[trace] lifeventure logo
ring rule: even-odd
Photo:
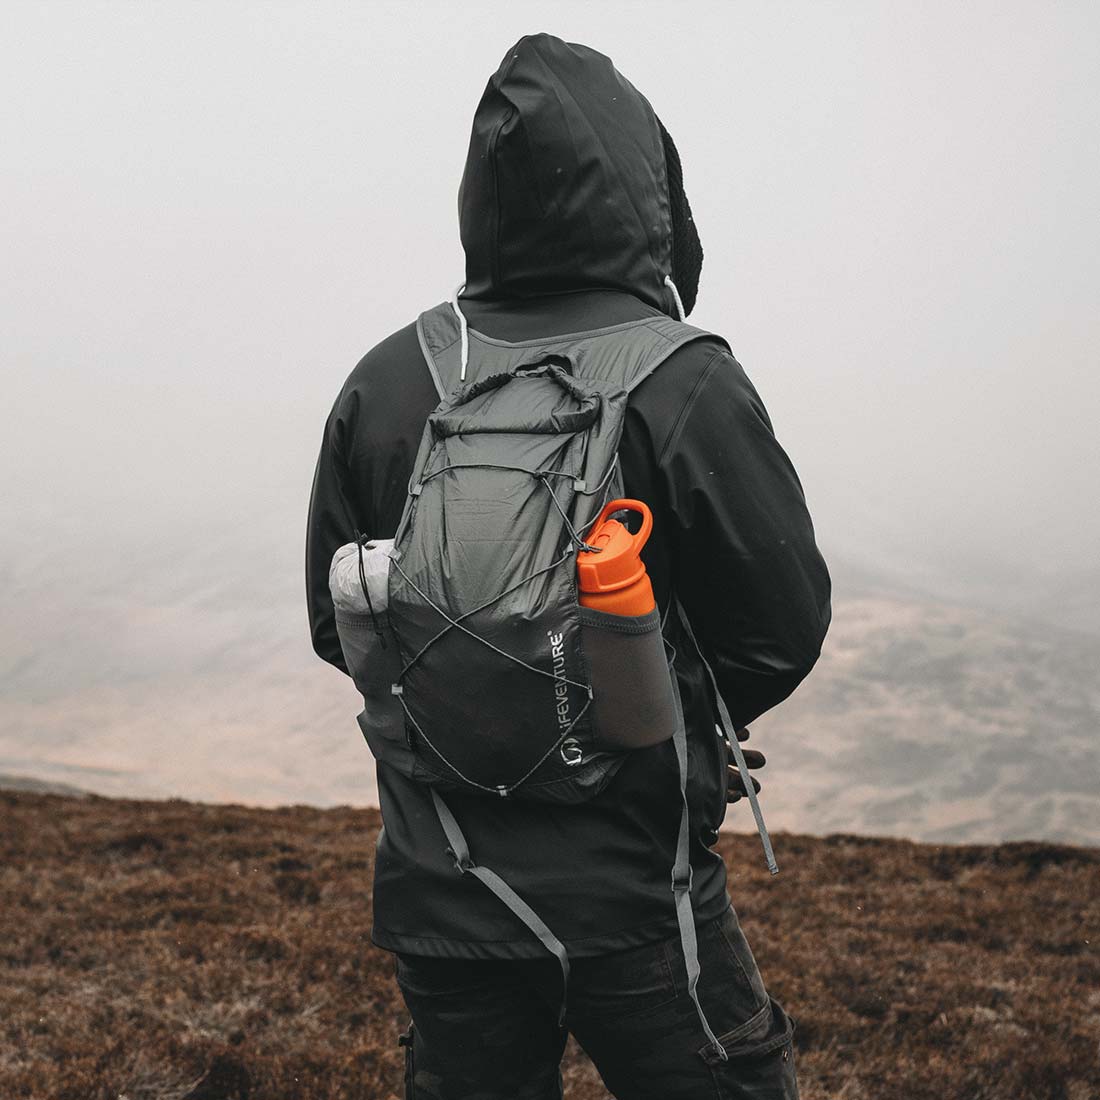
[[[552,668],[554,683],[555,707],[559,726],[568,727],[570,723],[570,702],[568,696],[568,684],[565,673],[565,660],[563,638],[563,633],[547,631],[551,648]]]

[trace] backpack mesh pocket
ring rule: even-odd
[[[400,702],[392,693],[392,685],[399,680],[402,664],[398,644],[386,613],[379,614],[377,630],[370,614],[353,613],[336,608],[336,625],[341,647],[349,673],[364,699],[364,710],[358,722],[375,757],[381,757],[394,746],[406,751],[405,716]]]
[[[671,674],[661,630],[660,612],[656,609],[642,616],[624,616],[581,606],[579,610],[582,640],[593,692],[594,734],[593,747],[599,750],[621,750],[642,748],[662,742],[672,737],[678,723]]]

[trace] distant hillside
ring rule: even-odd
[[[79,797],[85,796],[87,792],[67,784],[55,783],[27,776],[0,774],[0,790],[33,792],[44,794],[55,794]]]
[[[755,724],[753,737],[769,754],[764,793],[772,820],[788,827],[823,833],[839,829],[948,841],[1042,838],[1096,844],[1100,837],[1100,638],[947,604],[875,594],[845,596],[842,590],[836,602],[835,622],[818,668],[790,700]]]
[[[375,801],[373,764],[353,718],[360,702],[349,681],[315,658],[308,643],[298,547],[288,544],[242,551],[240,545],[197,540],[190,546],[133,546],[125,559],[105,550],[87,564],[91,582],[68,583],[71,564],[62,548],[31,566],[0,568],[5,590],[5,629],[0,635],[0,770],[119,796],[183,796],[255,803],[363,804]],[[938,601],[899,581],[839,565],[836,574],[834,623],[820,664],[792,699],[754,725],[753,742],[768,753],[762,800],[771,823],[802,832],[861,831],[931,840],[984,841],[1025,838],[1100,843],[1100,636],[1040,625],[1020,614],[999,614]],[[749,811],[740,805],[728,817],[730,827],[744,827]]]
[[[263,810],[186,803],[119,801],[0,791],[0,1096],[77,1100],[399,1100],[403,1061],[395,1039],[407,1023],[388,956],[369,945],[370,885],[378,817],[374,810],[290,808]],[[1100,851],[1043,844],[951,848],[839,835],[819,839],[785,833],[776,838],[784,873],[773,880],[763,867],[754,836],[725,835],[719,845],[731,871],[730,890],[771,992],[797,1017],[796,1043],[803,1100],[1091,1100],[1100,1095],[1100,944]],[[571,1043],[565,1064],[566,1100],[609,1100],[587,1060]]]

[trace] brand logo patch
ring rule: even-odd
[[[559,727],[568,727],[570,723],[570,701],[568,695],[568,683],[566,677],[566,662],[564,652],[563,634],[559,632],[548,631],[548,636],[551,649],[552,671],[554,682],[554,696],[556,716]]]

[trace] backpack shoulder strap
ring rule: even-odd
[[[659,368],[670,356],[688,343],[704,339],[715,341],[728,350],[729,346],[724,339],[710,332],[664,316],[643,318],[630,322],[576,335],[551,336],[539,341],[524,342],[513,346],[534,348],[536,344],[545,352],[568,353],[586,345],[597,346],[607,337],[621,349],[625,345],[632,345],[638,354],[589,357],[581,369],[582,373],[619,386],[628,394]],[[460,341],[460,327],[451,304],[445,301],[421,313],[416,324],[418,341],[434,386],[441,400],[449,394],[457,382],[457,346]]]
[[[648,318],[644,325],[646,329],[661,341],[640,367],[626,382],[626,388],[628,395],[651,375],[673,354],[689,343],[705,339],[716,341],[729,350],[729,345],[723,338],[707,331],[667,317]]]
[[[444,302],[420,314],[416,323],[417,336],[427,367],[440,400],[446,397],[449,388],[445,385],[440,367],[443,353],[459,339],[458,325],[449,303]]]

